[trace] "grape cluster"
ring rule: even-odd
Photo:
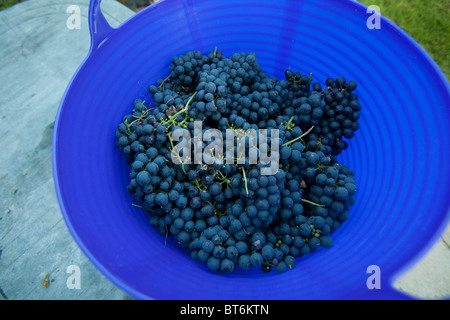
[[[283,272],[294,267],[297,258],[316,251],[319,247],[330,248],[333,242],[330,235],[348,219],[350,206],[355,202],[356,189],[354,171],[337,161],[336,157],[348,147],[348,141],[359,128],[358,122],[361,106],[355,93],[356,81],[347,81],[342,77],[326,79],[325,88],[319,83],[312,81],[312,76],[286,70],[284,79],[280,80],[265,73],[261,68],[254,53],[236,53],[227,58],[219,49],[204,55],[198,51],[189,51],[184,55],[173,57],[169,68],[171,74],[148,87],[149,101],[135,100],[132,113],[125,116],[116,131],[116,147],[122,151],[131,170],[127,189],[137,206],[150,213],[150,224],[163,235],[175,237],[178,243],[186,249],[192,258],[204,262],[212,270],[224,273],[256,267],[267,273],[272,269]],[[219,129],[224,140],[230,130],[236,134],[233,141],[233,163],[228,163],[213,152],[203,154],[203,162],[195,163],[195,148],[185,152],[178,149],[172,138],[176,129],[186,129],[194,138],[195,124],[200,120],[203,134],[210,128]],[[248,155],[250,148],[247,133],[252,129],[278,130],[278,137],[269,136],[266,142],[256,144],[256,152],[269,152],[279,158],[279,170],[271,175],[262,175],[261,170],[267,163],[252,163]],[[198,143],[199,150],[204,150],[214,139],[200,139],[189,143]],[[278,138],[279,152],[271,150],[271,143]],[[239,155],[237,147],[240,143],[245,145],[245,153]],[[174,153],[177,157],[186,156],[180,164],[173,161]]]

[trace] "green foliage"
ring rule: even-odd
[[[3,10],[15,4],[22,2],[24,0],[0,0],[0,10]]]

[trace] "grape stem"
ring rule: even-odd
[[[293,127],[294,129],[295,124],[293,122],[293,117],[294,119],[293,115],[288,122],[284,122],[283,124],[286,128],[287,130],[292,131]]]
[[[193,182],[195,185],[199,190],[200,191],[204,189],[204,188],[199,184],[202,183],[203,186],[203,183],[201,181],[201,178],[197,178],[199,179],[193,181]]]
[[[290,141],[289,141],[282,145],[285,146],[286,146],[298,140],[303,138],[305,136],[311,132],[314,127],[313,125],[310,129],[298,137]]]
[[[243,177],[245,188],[247,194],[247,196],[249,192],[248,191],[247,181],[244,167],[242,167]]]
[[[185,107],[175,114],[171,116],[165,121],[161,122],[161,124],[165,125],[170,123],[174,125],[176,125],[175,119],[176,117],[184,112],[186,112],[188,111],[188,107],[190,103],[196,95],[197,93],[196,91],[190,98],[186,104]]]
[[[314,202],[304,199],[302,199],[300,200],[315,206],[324,207],[324,205],[318,204]]]
[[[158,89],[160,92],[163,87],[166,81],[168,81],[170,79],[170,75],[166,77],[159,86]]]
[[[221,180],[220,184],[226,183],[228,185],[230,184],[230,180],[228,179],[226,175],[223,174],[220,170],[216,170],[215,172],[215,176],[217,176],[218,179]],[[220,177],[219,177],[216,175],[220,175]]]
[[[169,132],[167,135],[172,148],[170,151],[173,152],[174,150],[175,149],[178,159],[180,162],[181,163],[183,172],[187,175],[187,173],[184,167],[184,163],[185,164],[182,160],[181,162],[181,158],[179,154],[179,150],[178,150],[177,146],[174,146],[172,140],[172,132]]]
[[[332,167],[330,166],[324,166],[319,163],[316,169],[314,170],[321,170]]]
[[[133,116],[133,117],[137,118],[130,123],[125,123],[127,127],[128,130],[127,133],[129,135],[132,133],[130,129],[131,126],[135,123],[142,121],[146,118],[147,114],[150,110],[151,109],[146,109],[148,110],[143,111],[139,117],[135,116]]]

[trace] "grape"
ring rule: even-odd
[[[266,245],[262,248],[261,253],[262,255],[265,260],[271,260],[274,256],[274,252],[273,247],[269,245]]]
[[[207,241],[203,242],[202,247],[203,251],[207,253],[211,253],[213,251],[214,247],[214,243],[210,240],[205,240]]]
[[[186,221],[188,221],[192,219],[194,215],[194,211],[191,208],[187,207],[188,208],[183,208],[181,212],[181,218]]]
[[[247,253],[248,247],[248,246],[247,242],[243,241],[238,241],[235,246],[238,251],[240,255]]]
[[[150,181],[151,177],[149,172],[145,171],[142,171],[138,173],[136,177],[136,182],[141,186],[147,185]]]
[[[295,257],[291,255],[287,255],[284,259],[284,262],[289,269],[291,269],[295,266],[296,262],[296,261]]]
[[[155,201],[159,206],[164,207],[169,203],[168,196],[167,194],[163,193],[158,193],[156,196]]]
[[[314,226],[314,227],[318,229],[322,229],[324,227],[325,223],[325,219],[323,217],[319,216],[315,216],[311,217],[311,222]]]
[[[307,237],[311,234],[311,229],[309,225],[305,223],[303,223],[299,225],[299,231],[302,236]]]
[[[239,255],[239,253],[236,247],[234,246],[228,246],[226,249],[226,257],[230,260],[234,262],[232,263],[236,263]]]
[[[349,194],[348,190],[344,187],[338,187],[337,189],[336,187],[335,193],[336,199],[341,200],[346,200],[348,198]]]
[[[209,186],[209,191],[213,197],[214,196],[217,195],[221,193],[222,189],[221,185],[217,182],[215,182]]]
[[[293,245],[298,248],[299,248],[303,247],[305,243],[304,238],[300,236],[296,236],[295,238],[294,236]]]
[[[184,226],[185,222],[184,220],[180,218],[177,218],[174,220],[172,225],[178,229],[182,229]]]
[[[283,261],[279,261],[275,266],[274,268],[277,272],[282,273],[286,271],[286,263]]]
[[[221,263],[220,268],[221,272],[228,273],[232,271],[233,271],[234,267],[234,263],[229,259],[226,258],[221,261]]]
[[[235,53],[228,57],[218,50],[203,54],[199,51],[190,51],[171,58],[167,76],[148,86],[149,101],[135,99],[130,106],[132,112],[123,117],[115,133],[115,147],[121,151],[130,168],[127,189],[136,205],[150,214],[149,222],[160,234],[173,236],[192,258],[205,263],[211,272],[228,273],[235,269],[244,270],[259,268],[263,274],[274,270],[280,273],[293,269],[301,257],[315,252],[319,247],[332,248],[332,234],[351,217],[350,207],[354,204],[357,191],[355,172],[338,161],[337,156],[347,149],[359,128],[362,106],[356,93],[357,83],[342,76],[324,79],[323,83],[313,79],[313,75],[289,69],[285,71],[285,79],[273,78],[262,69],[254,53]],[[195,121],[201,121],[203,138],[206,130],[216,129],[225,141],[229,130],[235,134],[234,142],[243,144],[244,154],[240,156],[237,144],[231,149],[235,162],[227,163],[213,151],[201,154],[217,137],[199,140],[196,148],[181,150],[175,149],[176,142],[171,139],[176,129],[184,129],[195,137]],[[265,153],[279,159],[277,174],[263,175],[261,170],[267,163],[252,163],[250,154],[252,138],[237,136],[240,129],[246,132],[262,129],[277,129],[280,136],[276,139],[272,130],[265,143],[259,143],[259,135],[252,150],[259,157]],[[200,155],[201,163],[189,161]],[[273,142],[278,142],[279,150],[273,148]],[[186,160],[175,163],[176,157]]]
[[[320,245],[320,240],[316,237],[313,237],[309,238],[308,244],[312,251],[315,251]]]
[[[331,237],[327,235],[324,235],[319,238],[320,239],[320,243],[322,247],[326,248],[330,248],[331,247],[333,242]]]
[[[224,258],[226,253],[226,249],[222,246],[215,246],[213,250],[213,256],[219,259],[223,259]]]
[[[178,233],[177,238],[180,244],[186,246],[188,243],[189,242],[191,233],[188,232],[184,230],[182,230]]]
[[[238,267],[243,270],[249,270],[252,266],[250,259],[250,256],[247,254],[243,254],[239,256],[238,261]]]
[[[264,259],[261,254],[262,253],[256,252],[252,254],[251,253],[250,260],[252,265],[257,267],[262,265],[264,260]]]
[[[218,270],[221,264],[221,260],[220,259],[215,257],[216,256],[210,256],[207,261],[207,265],[210,270],[214,271]]]
[[[261,270],[263,273],[267,273],[271,271],[271,266],[268,264],[265,264],[261,265]]]

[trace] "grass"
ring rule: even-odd
[[[376,5],[380,8],[381,14],[395,23],[411,36],[425,49],[441,68],[448,79],[450,79],[450,52],[449,48],[450,40],[450,0],[430,0],[426,1],[422,0],[360,0],[360,2],[366,5]],[[24,0],[0,0],[0,10],[5,9]],[[130,0],[117,0],[122,3],[133,2]],[[155,2],[153,0],[148,2]]]
[[[450,0],[430,0],[426,1],[420,0],[358,0],[367,6],[374,5],[379,6],[381,14],[396,24],[412,37],[424,48],[440,67],[448,79],[450,79],[450,52],[449,48],[450,40]]]
[[[15,4],[24,1],[22,0],[0,0],[0,10],[3,10]]]

